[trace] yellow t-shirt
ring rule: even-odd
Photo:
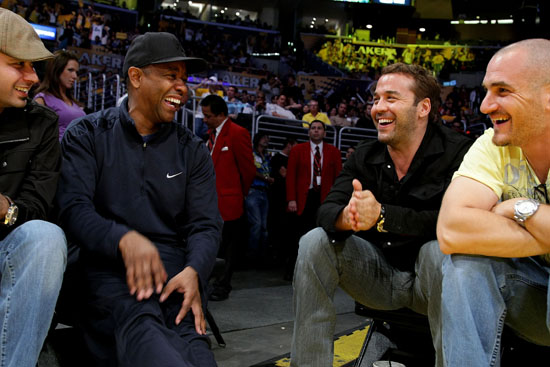
[[[326,125],[331,125],[331,121],[330,120],[326,114],[322,112],[318,112],[316,116],[315,117],[310,113],[305,114],[302,118],[302,120],[306,122],[302,124],[303,127],[308,128],[310,123],[315,120],[319,120],[323,122]]]
[[[455,173],[453,178],[459,176],[465,176],[476,180],[486,185],[494,191],[499,198],[504,201],[512,198],[525,197],[532,198],[540,202],[545,203],[546,199],[539,194],[534,188],[541,184],[538,178],[529,164],[525,156],[520,148],[515,146],[497,146],[492,143],[492,139],[495,131],[491,128],[486,131],[472,146],[466,155],[458,171]],[[549,173],[546,185],[550,192],[550,175]]]
[[[542,203],[546,203],[546,199],[542,190],[535,190],[541,183],[520,148],[516,146],[497,146],[492,143],[494,132],[492,128],[487,130],[472,146],[466,155],[459,169],[455,172],[453,179],[459,176],[469,177],[484,184],[493,190],[498,197],[503,201],[514,198],[525,197],[534,199]],[[550,192],[550,171],[545,184],[547,192]],[[550,254],[541,256],[550,264]]]

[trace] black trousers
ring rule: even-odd
[[[175,325],[175,319],[181,307],[183,299],[182,294],[175,292],[163,303],[159,303],[159,295],[155,294],[147,300],[139,301],[129,293],[125,277],[124,265],[120,261],[116,264],[99,264],[97,262],[85,264],[88,289],[86,293],[86,313],[82,319],[85,344],[91,355],[94,366],[141,366],[145,367],[160,366],[167,367],[216,366],[209,342],[208,337],[196,334],[193,315],[190,310],[180,325]],[[183,270],[185,255],[183,249],[164,245],[157,245],[169,279]],[[203,295],[203,306],[207,300]]]
[[[222,235],[222,239],[219,251],[218,252],[218,257],[225,259],[225,263],[223,271],[217,278],[214,283],[214,287],[223,289],[228,292],[232,290],[231,281],[239,252],[239,239],[241,235],[241,231],[243,227],[241,218],[231,221],[225,221],[223,225]]]
[[[296,215],[293,225],[294,238],[292,242],[293,246],[291,250],[289,259],[285,266],[285,272],[288,274],[294,270],[297,257],[299,241],[301,237],[312,229],[316,227],[316,216],[321,202],[320,197],[320,192],[313,189],[309,189],[304,211],[300,215]]]

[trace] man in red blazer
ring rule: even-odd
[[[329,192],[331,187],[342,168],[342,162],[340,152],[337,148],[330,144],[323,142],[326,132],[324,123],[318,120],[313,120],[310,125],[308,133],[310,141],[299,144],[292,148],[289,157],[286,181],[288,211],[297,214],[298,218],[296,232],[296,244],[299,237],[315,227],[317,210]],[[291,279],[297,247],[296,245],[294,257],[286,271],[285,278]]]
[[[244,212],[244,199],[256,174],[256,168],[254,164],[250,134],[247,130],[236,124],[227,117],[228,109],[224,100],[216,95],[209,95],[200,102],[205,124],[209,127],[207,145],[210,150],[216,174],[216,187],[218,198],[218,207],[224,222],[222,234],[222,241],[219,256],[225,258],[226,264],[223,273],[214,284],[214,288],[209,297],[213,301],[219,301],[227,299],[231,289],[231,280],[238,244],[237,240],[240,232],[240,219]]]

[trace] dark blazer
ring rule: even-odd
[[[218,195],[218,207],[224,221],[236,220],[241,217],[244,211],[243,203],[256,174],[256,170],[253,157],[251,140],[249,132],[245,129],[228,119],[225,123],[216,140],[216,144],[212,153],[212,158],[216,174],[216,187]]]
[[[298,209],[296,214],[301,215],[305,207],[309,188],[311,181],[311,146],[309,141],[297,145],[290,151],[286,178],[287,198],[287,202],[296,200]],[[334,146],[324,142],[323,145],[323,161],[321,175],[321,202],[323,202],[336,178],[342,168],[342,164],[340,151]]]

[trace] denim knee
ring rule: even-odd
[[[39,220],[33,220],[23,224],[14,231],[14,242],[19,243],[19,246],[24,246],[24,251],[28,253],[29,259],[37,265],[42,264],[48,269],[47,273],[55,276],[56,274],[63,273],[66,265],[67,257],[67,246],[64,233],[58,226],[48,222]]]
[[[311,230],[301,237],[299,242],[298,257],[298,261],[302,263],[305,262],[314,263],[316,258],[322,253],[326,250],[324,246],[330,245],[327,235],[323,228],[319,227]]]
[[[424,244],[421,248],[419,252],[418,258],[421,259],[428,258],[426,259],[435,260],[441,262],[443,259],[445,255],[441,252],[438,241],[434,240]]]

